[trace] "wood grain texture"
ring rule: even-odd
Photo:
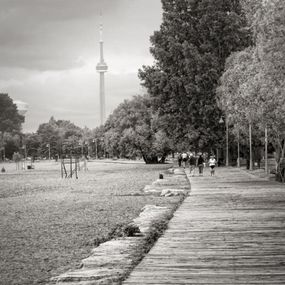
[[[147,284],[268,284],[285,284],[285,189],[284,185],[251,176],[244,172],[233,168],[222,168],[217,170],[217,174],[214,178],[206,174],[204,177],[189,177],[191,184],[191,191],[190,195],[176,212],[169,224],[168,229],[138,266],[134,270],[127,280],[123,282],[124,285]]]

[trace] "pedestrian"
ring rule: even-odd
[[[183,166],[185,170],[187,159],[188,161],[188,155],[185,151],[184,153],[183,151],[182,156]]]
[[[182,161],[182,155],[180,152],[178,155],[178,163],[179,167],[181,167]]]
[[[202,176],[203,176],[203,174],[204,162],[205,162],[203,157],[202,154],[200,154],[198,160],[199,175]]]
[[[209,162],[209,166],[211,169],[211,176],[214,176],[215,172],[215,167],[217,162],[216,161],[215,157],[213,156],[214,155],[210,156]]]
[[[196,165],[196,160],[195,156],[191,153],[190,152],[189,164],[190,172],[190,176],[194,176],[195,169]]]
[[[12,158],[16,165],[16,170],[20,170],[20,165],[21,157],[19,153],[18,152],[14,152],[13,156]]]

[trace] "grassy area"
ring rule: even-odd
[[[117,224],[126,224],[138,215],[142,207],[147,204],[166,205],[164,204],[175,206],[179,199],[178,197],[165,198],[133,195],[146,185],[157,179],[159,173],[171,166],[169,165],[147,165],[139,163],[135,164],[105,163],[92,162],[88,164],[89,172],[79,172],[79,179],[60,179],[59,163],[37,163],[34,170],[16,172],[13,164],[6,166],[7,173],[0,175],[0,215],[1,219],[0,230],[0,246],[1,250],[0,257],[0,284],[38,284],[46,282],[50,277],[55,276],[79,265],[80,260],[90,255],[90,250],[101,240],[107,237]]]

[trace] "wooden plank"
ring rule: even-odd
[[[191,192],[169,223],[168,229],[156,244],[123,284],[127,285],[136,284],[267,284],[285,284],[285,190],[284,185],[252,177],[243,172],[233,168],[227,169],[218,169],[216,177],[189,177],[191,184]]]

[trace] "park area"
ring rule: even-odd
[[[149,165],[139,162],[128,163],[94,161],[88,163],[88,171],[80,170],[78,179],[61,179],[60,163],[47,161],[35,163],[35,169],[18,171],[13,163],[5,164],[6,172],[0,175],[0,215],[1,219],[0,228],[0,244],[1,252],[0,265],[1,277],[0,284],[18,284],[25,285],[46,283],[52,277],[79,266],[82,259],[88,257],[92,248],[102,241],[106,240],[111,232],[120,225],[129,223],[132,219],[138,216],[142,208],[147,204],[176,206],[179,201],[178,197],[171,197],[165,198],[141,195],[140,190],[158,178],[159,174],[171,167],[171,164],[157,165]]]

